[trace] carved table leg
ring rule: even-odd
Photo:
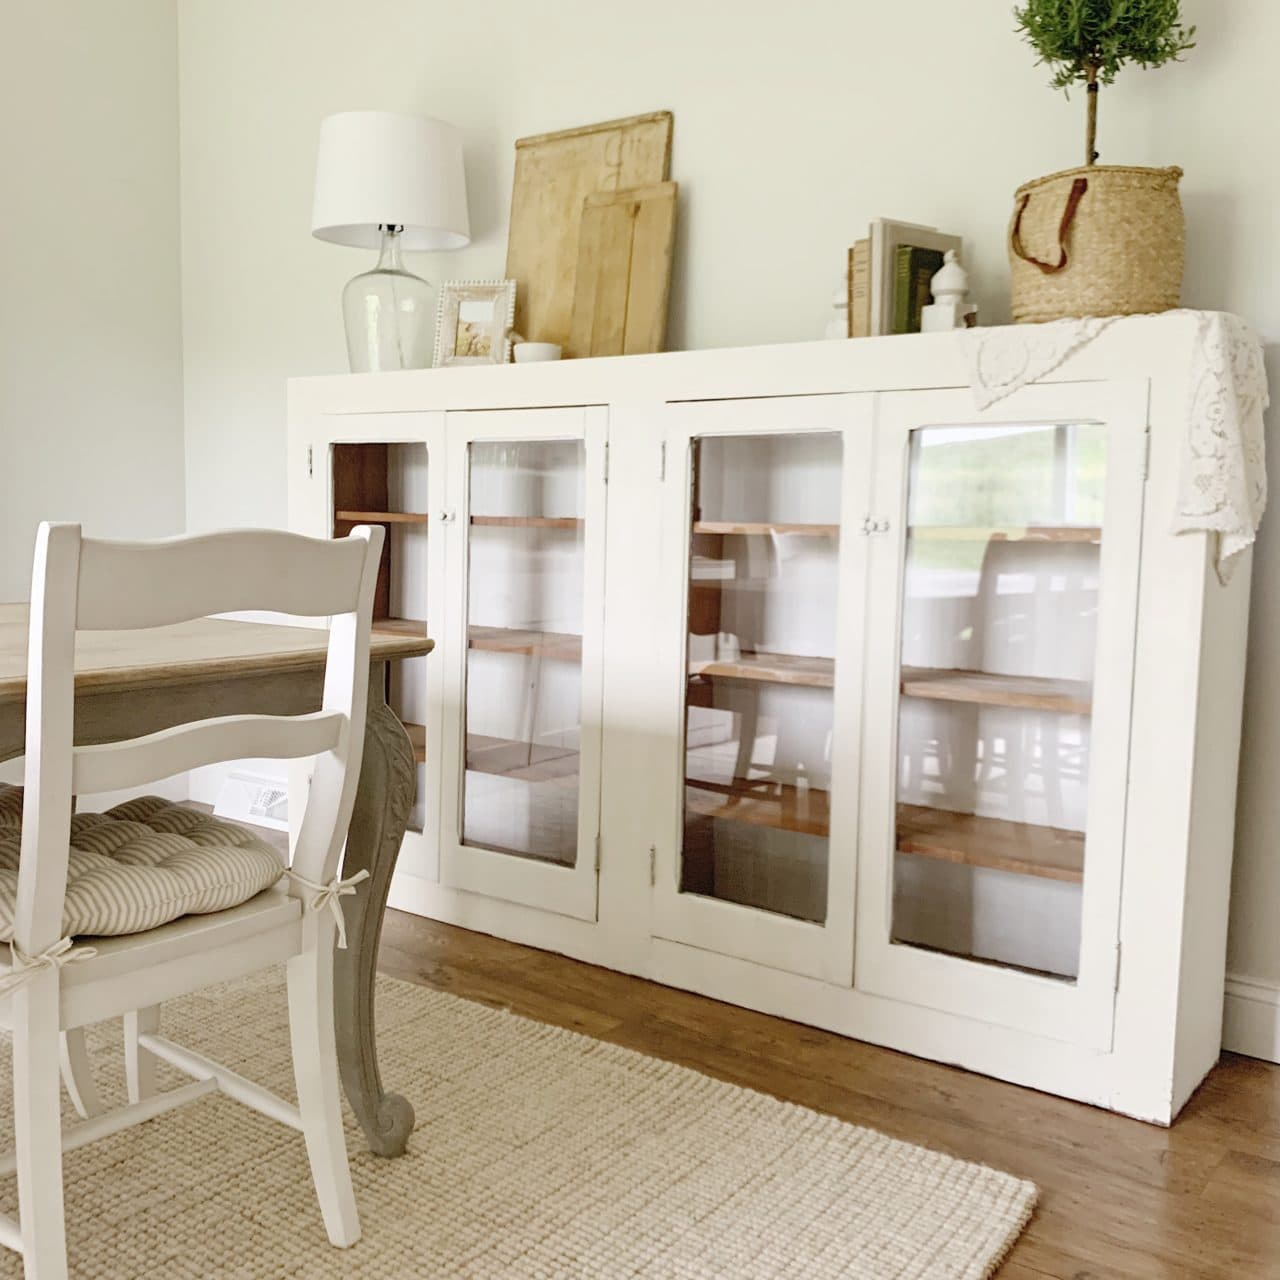
[[[387,895],[416,791],[416,771],[413,749],[405,729],[385,701],[385,663],[372,666],[362,766],[341,874],[345,879],[367,868],[371,876],[354,896],[343,899],[349,948],[335,952],[335,1008],[339,1065],[346,1094],[374,1154],[391,1157],[403,1154],[415,1120],[411,1104],[400,1095],[384,1092],[378,1067],[374,1011],[376,962]]]

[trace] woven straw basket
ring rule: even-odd
[[[1013,318],[1019,322],[1047,321],[1066,317],[1121,315],[1164,311],[1178,306],[1185,256],[1185,221],[1176,186],[1183,173],[1177,166],[1163,169],[1098,165],[1067,170],[1037,179],[1018,188],[1009,234]]]

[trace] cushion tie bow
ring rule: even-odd
[[[363,869],[348,879],[335,878],[326,884],[312,882],[291,869],[286,869],[284,874],[293,882],[311,891],[311,895],[306,901],[307,909],[318,912],[328,906],[335,921],[337,933],[337,945],[339,949],[347,949],[344,913],[340,901],[342,897],[355,895],[357,884],[369,878],[369,869]]]
[[[26,954],[15,941],[10,943],[12,959],[10,972],[0,977],[0,996],[8,995],[29,981],[39,969],[46,968],[57,970],[67,965],[91,958],[97,954],[94,947],[73,947],[73,939],[68,936],[57,941],[43,951],[33,956]]]

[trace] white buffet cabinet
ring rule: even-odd
[[[1041,382],[977,412],[955,335],[928,335],[531,365],[299,379],[289,384],[290,525],[320,536],[378,519],[391,530],[376,626],[427,629],[438,649],[399,672],[391,696],[417,747],[420,796],[391,893],[395,907],[1167,1124],[1218,1058],[1249,581],[1247,554],[1227,587],[1217,581],[1209,536],[1170,532],[1184,439],[1192,318],[1182,314],[1117,323]]]

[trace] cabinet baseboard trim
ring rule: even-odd
[[[1240,975],[1228,975],[1225,986],[1223,1048],[1233,1052],[1280,1064],[1280,984]]]

